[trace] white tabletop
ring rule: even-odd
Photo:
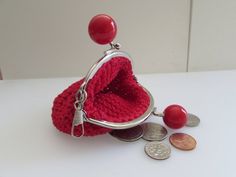
[[[136,142],[130,143],[120,141],[112,137],[107,134],[94,137],[84,137],[77,140],[56,130],[53,125],[50,117],[52,104],[54,97],[79,78],[40,79],[30,80],[10,80],[0,81],[0,177],[52,176],[63,177],[67,176],[112,177],[133,176],[137,177],[152,176],[160,176],[171,177],[175,176],[188,177],[218,176],[236,177],[236,118],[235,114],[236,106],[236,71],[222,71],[220,72],[206,72],[192,73],[139,75],[138,78],[140,83],[150,90],[155,99],[155,104],[161,112],[169,104],[176,103],[181,104],[190,112],[196,114],[201,118],[201,122],[198,127],[190,128],[185,127],[173,132],[185,132],[195,137],[198,143],[196,149],[192,151],[186,152],[178,150],[172,147],[172,153],[169,159],[162,161],[156,161],[148,157],[144,152],[144,146],[147,141],[141,140]],[[158,122],[162,124],[162,120],[152,117],[148,121]],[[168,138],[164,141],[168,144]],[[173,133],[170,129],[169,134]]]

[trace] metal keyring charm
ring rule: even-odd
[[[120,51],[119,52],[119,47],[115,48],[116,44],[111,44],[111,49],[105,52],[105,55],[92,66],[85,77],[84,80],[76,94],[76,100],[74,104],[75,108],[75,114],[72,122],[71,135],[74,137],[81,137],[79,136],[75,136],[74,133],[74,128],[77,126],[81,125],[82,127],[82,132],[81,136],[85,135],[84,134],[84,128],[83,123],[86,122],[97,125],[103,127],[113,129],[125,129],[133,127],[138,125],[145,121],[148,117],[152,114],[154,106],[154,100],[150,92],[142,86],[139,84],[148,95],[150,99],[150,102],[148,108],[144,113],[144,114],[137,118],[131,121],[118,123],[116,122],[112,122],[94,119],[94,118],[87,117],[86,114],[83,109],[84,103],[86,102],[87,96],[86,88],[88,83],[93,77],[102,65],[110,60],[115,57],[124,57],[130,60],[131,62],[131,58],[126,52]]]

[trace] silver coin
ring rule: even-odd
[[[145,148],[145,153],[150,157],[157,160],[163,160],[169,158],[171,153],[171,149],[170,146],[163,143],[156,141],[152,141],[154,142],[150,142],[146,144],[144,150]]]
[[[149,141],[160,141],[166,138],[167,134],[168,133],[166,128],[159,124],[155,123],[147,122],[149,123],[145,123],[141,125],[143,129],[143,136],[142,138]]]
[[[142,137],[143,135],[143,130],[141,126],[139,124],[138,126],[127,129],[118,130],[114,130],[110,132],[110,136],[111,134],[112,136],[117,138],[118,139],[123,141],[130,142],[136,141]]]
[[[191,127],[195,127],[199,125],[200,121],[200,120],[196,115],[189,113],[188,112],[188,116],[186,126]]]

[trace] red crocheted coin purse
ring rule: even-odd
[[[111,122],[125,122],[133,120],[137,118],[143,114],[148,108],[150,102],[150,98],[140,85],[136,81],[132,71],[132,68],[130,60],[124,57],[115,57],[110,60],[102,65],[90,81],[89,81],[86,89],[87,93],[87,98],[84,104],[84,110],[87,117],[91,117],[98,120],[103,120]],[[75,99],[75,95],[83,81],[83,79],[74,83],[65,90],[55,98],[52,109],[52,119],[53,123],[57,129],[65,133],[69,134],[71,133],[72,123],[75,111],[74,105]],[[84,122],[84,136],[92,136],[106,133],[111,131],[111,129],[106,128],[91,124],[92,123]],[[75,127],[74,135],[79,136],[81,135],[81,125]]]

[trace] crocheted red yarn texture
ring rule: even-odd
[[[126,122],[132,120],[139,117],[146,111],[148,107],[150,102],[150,98],[140,85],[136,81],[133,74],[132,69],[131,62],[127,58],[121,57],[115,57],[103,65],[89,82],[86,89],[87,93],[87,99],[84,105],[84,109],[87,117],[90,117],[99,120],[103,120],[113,122]],[[70,134],[71,130],[72,122],[75,110],[74,108],[75,96],[76,93],[82,83],[83,79],[79,81],[74,83],[65,90],[55,98],[52,109],[52,117],[53,123],[57,129],[65,133]],[[84,136],[92,136],[106,133],[112,130],[102,127],[85,122],[84,124],[85,132]],[[81,135],[81,127],[80,125],[75,128],[74,133],[77,137]]]

